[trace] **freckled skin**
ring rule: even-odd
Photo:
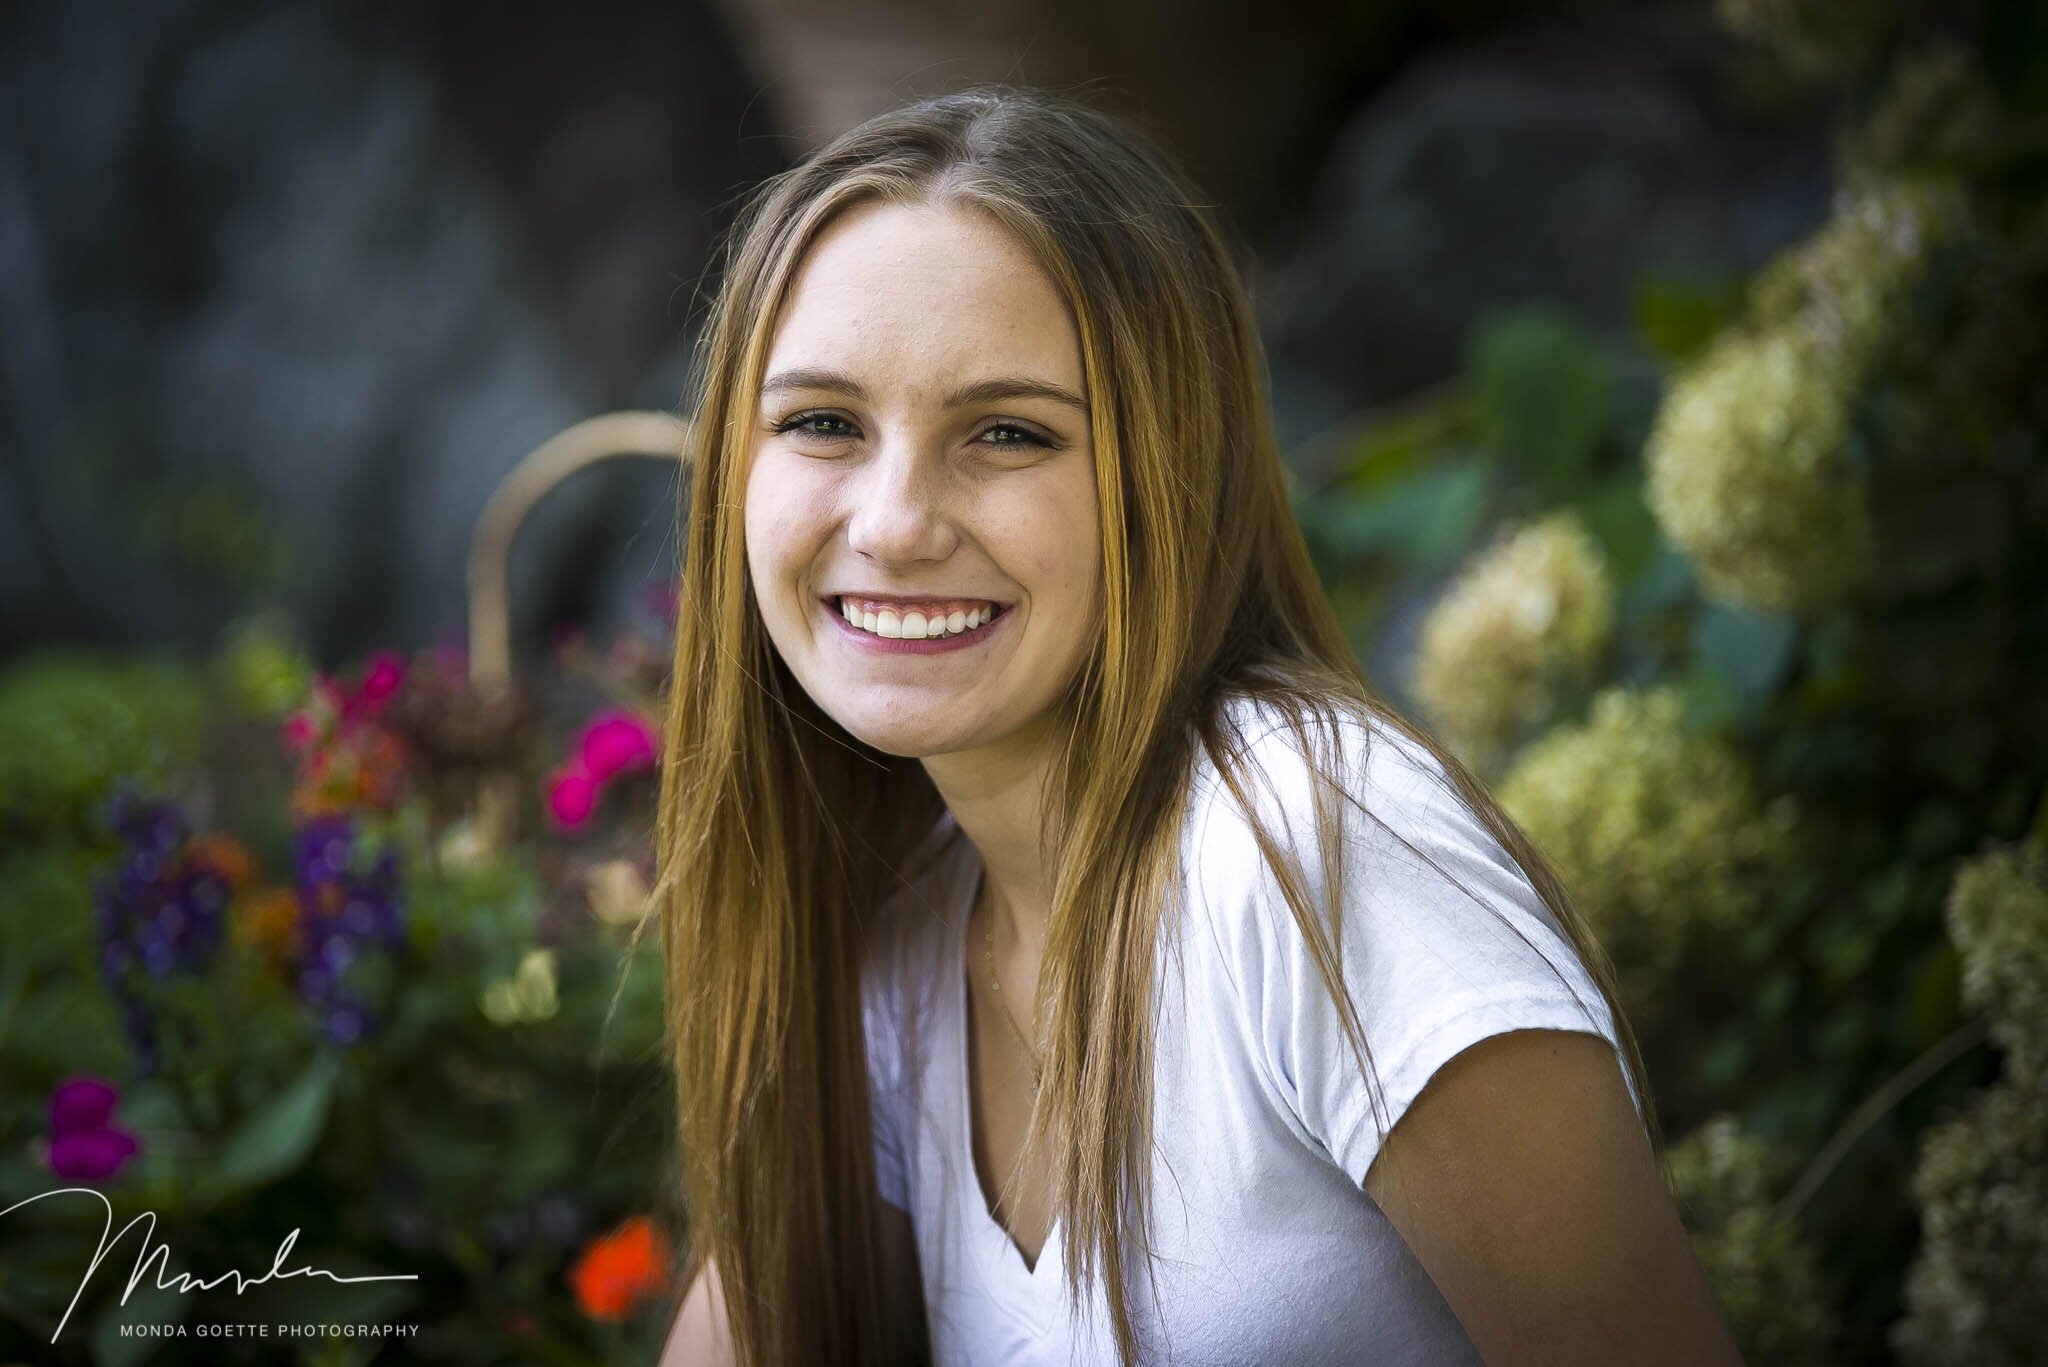
[[[749,573],[770,639],[806,692],[850,733],[888,753],[921,758],[1036,748],[1053,704],[1080,666],[1099,628],[1101,565],[1093,449],[1086,415],[1049,398],[1011,397],[948,409],[943,397],[958,386],[999,376],[1050,381],[1088,398],[1078,333],[1066,304],[1028,251],[994,221],[971,209],[867,204],[837,219],[810,248],[775,329],[765,374],[819,366],[847,372],[867,388],[868,400],[824,388],[765,394],[756,404],[743,511]],[[982,598],[1009,605],[985,642],[941,654],[886,654],[864,648],[828,616],[821,594],[859,590],[886,595]],[[806,414],[811,427],[776,434],[773,426]],[[1047,439],[1051,446],[1026,443],[1019,432]]]

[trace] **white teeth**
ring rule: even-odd
[[[993,605],[983,605],[970,610],[955,610],[945,615],[929,615],[915,610],[899,613],[894,610],[862,611],[850,599],[840,599],[840,610],[849,623],[869,633],[891,639],[935,639],[973,630],[991,620],[997,614]]]

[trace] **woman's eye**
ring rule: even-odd
[[[848,430],[821,429],[817,424],[841,424],[850,428],[845,419],[836,415],[820,413],[802,413],[794,416],[776,425],[773,430],[778,434],[795,431],[804,436],[825,440],[837,440],[851,434]]]
[[[984,440],[994,437],[998,434],[1010,434],[1006,439],[989,441],[989,444],[999,446],[1048,446],[1048,442],[1037,434],[1027,429],[1011,424],[997,424],[985,430],[982,435]]]

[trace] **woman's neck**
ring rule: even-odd
[[[1042,945],[1052,901],[1053,875],[1042,857],[1043,799],[1054,753],[1051,728],[1040,725],[979,750],[924,758],[923,764],[955,820],[982,858],[998,941],[1014,938],[1030,946]]]

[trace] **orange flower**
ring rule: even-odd
[[[296,953],[300,907],[298,896],[288,888],[274,887],[257,891],[237,900],[231,908],[231,922],[237,940],[258,950],[275,962],[283,962]]]
[[[668,1278],[668,1255],[665,1241],[648,1216],[632,1216],[610,1234],[590,1240],[568,1273],[568,1280],[582,1311],[595,1320],[616,1321],[624,1320],[643,1299],[663,1292]]]
[[[239,890],[247,884],[253,869],[253,862],[246,848],[230,834],[216,832],[193,839],[186,847],[186,857],[189,862],[206,867],[219,874],[228,884],[231,890]]]

